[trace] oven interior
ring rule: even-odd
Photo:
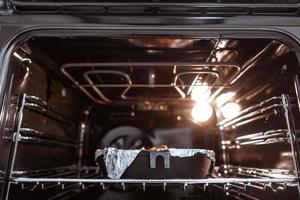
[[[0,162],[2,199],[150,199],[157,198],[186,200],[243,199],[299,199],[298,169],[299,156],[297,136],[299,132],[299,65],[294,48],[274,38],[238,38],[221,36],[212,38],[163,36],[57,37],[35,36],[19,44],[11,55],[1,116]],[[214,150],[216,155],[215,166],[210,178],[198,180],[173,180],[162,179],[156,182],[149,180],[110,180],[102,176],[94,159],[95,150],[111,146],[123,149],[138,149],[144,147],[158,146],[162,144],[175,148],[198,148]],[[193,170],[199,170],[200,166],[195,166]]]

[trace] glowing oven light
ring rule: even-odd
[[[211,94],[211,92],[210,87],[206,84],[208,83],[203,83],[202,85],[198,85],[194,86],[191,94],[191,98],[195,101],[198,101],[207,100]]]
[[[235,93],[233,92],[228,92],[224,93],[220,95],[216,98],[216,103],[219,108],[224,105],[224,104],[230,100],[231,100],[231,98],[235,96]]]
[[[198,101],[194,106],[191,114],[194,120],[198,122],[204,122],[210,119],[213,113],[213,109],[212,108],[208,102],[203,100],[204,101]]]
[[[219,109],[223,116],[223,117],[227,119],[228,118],[232,118],[238,115],[238,114],[241,110],[241,108],[239,104],[232,102],[228,103],[227,103]]]

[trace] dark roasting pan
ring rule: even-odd
[[[133,179],[173,179],[177,178],[188,179],[195,179],[204,178],[208,177],[211,173],[213,168],[214,162],[214,155],[213,151],[209,151],[208,149],[206,153],[204,149],[202,153],[197,153],[191,156],[183,156],[185,157],[174,156],[167,150],[161,151],[141,150],[137,155],[130,165],[126,169],[122,174],[120,178]],[[98,155],[96,159],[104,176],[112,178],[115,178],[108,175],[107,164],[105,161],[105,154]],[[122,165],[123,160],[121,159],[119,163]],[[119,167],[117,166],[112,166],[112,168]],[[182,148],[181,151],[185,151]]]

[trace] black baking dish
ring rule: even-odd
[[[186,157],[171,156],[170,151],[155,151],[141,150],[131,164],[125,171],[120,178],[133,179],[175,179],[175,178],[179,179],[183,178],[188,179],[195,179],[204,178],[208,177],[211,173],[213,169],[214,162],[211,157],[204,153],[196,153],[195,155]],[[107,169],[105,165],[104,156],[102,155],[96,159],[99,165],[103,174],[103,175],[107,177]],[[152,167],[151,164],[151,159],[152,161]]]

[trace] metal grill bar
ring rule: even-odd
[[[200,179],[90,179],[74,178],[76,179],[68,178],[15,178],[12,180],[16,183],[87,183],[118,184],[122,183],[129,184],[161,184],[165,183],[170,184],[186,184],[184,183],[191,184],[215,184],[238,183],[294,183],[298,180],[295,178],[222,178]]]
[[[282,100],[281,102],[282,98],[280,97],[272,97],[259,103],[249,107],[243,110],[236,116],[234,118],[226,119],[217,123],[218,126],[226,127],[234,124],[241,121],[254,117],[257,115],[265,113],[270,110],[278,108],[283,107]]]

